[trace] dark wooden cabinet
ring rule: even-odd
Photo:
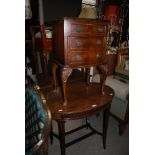
[[[92,66],[96,66],[96,67],[103,76],[103,82],[105,78],[105,69],[104,64],[106,63],[105,59],[106,55],[106,49],[108,29],[108,22],[106,21],[101,21],[93,19],[68,18],[64,18],[61,20],[59,20],[55,22],[53,27],[52,48],[54,64],[53,67],[53,75],[55,86],[55,92],[56,90],[56,70],[59,65],[61,68],[61,78],[63,90],[64,100],[65,105],[67,103],[66,98],[66,83],[68,78],[72,72],[72,69],[81,67],[82,68],[88,68],[88,69]],[[102,91],[103,93],[103,88]]]

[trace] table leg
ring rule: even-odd
[[[106,142],[107,132],[109,117],[111,104],[109,104],[107,108],[103,110],[103,138],[102,136],[103,140],[103,146],[105,150],[106,148]]]
[[[61,121],[58,121],[57,120],[59,133],[60,141],[61,155],[65,155],[65,121],[63,120],[59,120]]]
[[[124,120],[121,121],[119,125],[119,135],[121,136],[123,133],[125,129],[127,124],[128,124],[129,120],[129,100],[128,102],[125,114],[125,116]]]
[[[56,73],[58,66],[57,64],[53,63],[52,68],[53,79],[54,83],[53,82],[54,90],[54,94],[57,95],[58,95],[57,81]]]
[[[107,64],[103,64],[105,65],[100,65],[96,67],[96,68],[100,74],[100,83],[102,95],[104,95],[104,88],[105,82],[107,75],[108,71],[107,66]]]
[[[63,105],[66,106],[67,105],[67,101],[66,90],[66,86],[68,78],[71,74],[72,73],[72,69],[68,68],[63,68],[61,72],[61,77],[62,85],[63,93],[64,101]]]
[[[52,145],[53,143],[53,126],[51,126],[50,135],[50,139]]]
[[[89,127],[89,122],[87,116],[86,118],[86,129],[90,128]]]

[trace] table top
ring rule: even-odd
[[[63,99],[62,94],[60,94],[57,96],[51,95],[47,97],[47,103],[49,107],[52,114],[52,119],[57,119],[55,120],[62,119],[77,119],[85,117],[93,114],[107,106],[111,101],[114,95],[114,93],[113,89],[108,86],[105,86],[104,91],[105,94],[103,95],[101,94],[100,85],[96,83],[87,84],[79,81],[80,82],[76,82],[68,83],[67,86],[67,100],[68,102],[66,106],[63,105]]]

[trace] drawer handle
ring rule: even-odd
[[[81,40],[76,40],[76,45],[77,47],[81,46]]]
[[[76,55],[75,58],[75,60],[79,61],[82,60],[81,56],[80,55]]]
[[[101,56],[98,52],[96,55],[97,60],[98,59],[102,57]]]
[[[98,28],[98,32],[104,32],[104,29],[102,28]]]
[[[77,33],[78,32],[81,32],[82,28],[79,24],[76,28]]]
[[[101,44],[101,40],[99,39],[98,38],[96,42],[98,43],[96,44]]]

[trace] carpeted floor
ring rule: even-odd
[[[71,147],[66,148],[66,155],[129,155],[129,127],[127,127],[127,128],[122,136],[119,136],[118,131],[118,124],[116,120],[114,118],[110,117],[109,122],[107,137],[107,148],[105,149],[103,149],[102,140],[101,136],[96,134],[75,144],[70,146]],[[60,152],[60,147],[58,139],[57,140],[54,136],[54,140],[52,145],[49,140],[49,155],[61,155]],[[101,131],[102,123],[101,125],[102,119],[102,115],[97,116],[99,117],[94,116],[90,118],[89,119],[92,126],[96,129],[100,131]],[[80,135],[84,134],[88,132],[88,129],[83,129],[66,137],[66,141],[68,141],[72,140]]]

